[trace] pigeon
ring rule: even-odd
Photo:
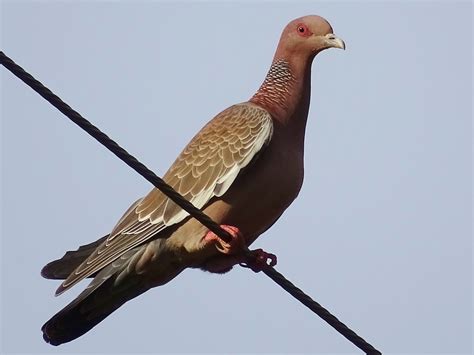
[[[163,177],[164,181],[215,221],[232,236],[231,240],[226,242],[210,231],[155,188],[149,194],[133,203],[108,235],[96,241],[68,252],[60,259],[50,262],[41,271],[43,278],[64,280],[57,290],[57,296],[87,277],[93,279],[81,294],[42,326],[44,340],[53,345],[60,345],[80,337],[125,303],[151,288],[166,284],[187,268],[196,268],[215,273],[227,273],[234,265],[245,262],[244,250],[277,221],[298,195],[303,182],[304,166],[303,162],[305,129],[310,102],[311,68],[313,60],[318,53],[329,48],[346,49],[343,40],[334,35],[331,25],[321,16],[311,15],[293,20],[284,28],[268,73],[257,92],[246,102],[236,104],[219,113],[198,132],[180,154]],[[262,251],[257,260],[276,264],[276,256]],[[252,265],[253,270],[258,270],[259,265]]]

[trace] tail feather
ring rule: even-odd
[[[44,341],[56,346],[73,340],[84,334],[98,324],[113,312],[129,300],[136,297],[148,289],[137,279],[133,280],[129,279],[128,282],[117,285],[115,281],[115,276],[107,280],[92,292],[84,291],[84,298],[82,293],[73,301],[44,324],[42,328]]]
[[[53,261],[44,266],[41,271],[41,275],[45,278],[50,279],[65,279],[108,237],[108,234],[94,242],[81,246],[75,251],[68,251],[62,258]],[[91,277],[95,277],[95,274],[90,276]]]

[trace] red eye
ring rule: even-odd
[[[306,25],[302,24],[299,24],[297,27],[297,32],[299,35],[304,37],[309,35],[311,34]]]

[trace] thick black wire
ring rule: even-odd
[[[124,162],[132,168],[197,220],[225,241],[230,241],[231,237],[228,232],[223,229],[209,217],[187,200],[159,177],[121,147],[113,140],[73,109],[21,67],[10,58],[0,51],[0,62],[5,67],[80,127],[92,136]],[[284,289],[311,310],[323,319],[342,335],[367,354],[382,354],[380,352],[340,321],[326,309],[293,284],[271,266],[267,265],[262,271]],[[253,256],[251,251],[247,251],[248,258]]]

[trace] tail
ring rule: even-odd
[[[139,278],[133,279],[129,278],[126,282],[120,282],[117,286],[116,277],[111,277],[92,292],[87,289],[68,305],[44,324],[42,328],[44,341],[56,346],[73,340],[81,336],[90,330],[118,308],[128,301],[136,297],[148,289],[140,282]]]
[[[109,236],[107,235],[98,240],[89,244],[80,247],[75,251],[68,251],[61,259],[55,260],[45,265],[41,271],[41,275],[45,278],[50,279],[66,279],[88,256]],[[90,276],[91,277],[95,277],[95,274]]]

